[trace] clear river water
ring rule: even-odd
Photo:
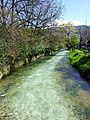
[[[72,68],[68,61],[68,51],[66,50],[62,50],[54,56],[51,56],[43,58],[25,66],[19,69],[10,76],[1,80],[0,81],[0,120],[90,120],[90,83],[86,82],[74,68]]]

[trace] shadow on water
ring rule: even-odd
[[[77,86],[84,90],[88,90],[86,91],[90,92],[90,84],[89,83],[84,80],[86,79],[84,79],[80,76],[79,72],[74,69],[70,64],[68,60],[68,54],[67,52],[64,56],[56,66],[55,71],[57,71],[61,73],[61,76],[60,77],[64,80],[72,80],[76,83],[74,83],[77,88]]]
[[[46,56],[42,57],[34,61],[30,64],[25,65],[28,66],[28,65],[31,66],[36,66],[38,64],[42,64],[46,62],[47,60],[51,59],[52,56]]]
[[[84,79],[80,76],[79,72],[77,72],[69,63],[68,58],[68,54],[67,52],[64,56],[59,62],[56,66],[54,70],[54,71],[57,75],[57,71],[59,74],[59,78],[55,81],[58,86],[58,83],[61,88],[61,85],[65,94],[66,92],[66,95],[65,100],[67,101],[68,99],[72,101],[73,105],[71,104],[70,107],[74,113],[75,116],[78,116],[79,120],[90,120],[90,102],[89,100],[90,96],[89,92],[90,94],[90,84]]]

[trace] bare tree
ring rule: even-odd
[[[88,26],[82,26],[79,31],[80,37],[80,48],[83,47],[81,48],[86,48],[87,50],[88,45],[87,47],[88,42],[90,39],[90,29],[89,31]]]
[[[0,20],[1,24],[5,24],[6,23],[5,14],[5,7],[4,0],[1,0],[0,9]]]
[[[15,6],[15,11],[18,17],[18,26],[27,26],[34,29],[46,27],[48,25],[55,19],[60,15],[61,15],[62,5],[60,1],[60,5],[58,5],[53,1],[55,0],[20,0],[22,1],[18,1]]]
[[[11,15],[12,13],[11,18],[11,24],[13,24],[14,20],[14,8],[15,0],[12,0],[12,10]]]

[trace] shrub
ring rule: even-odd
[[[83,75],[86,79],[90,80],[90,55],[88,55],[84,52],[86,51],[75,50],[72,52],[70,52],[69,57],[70,62],[79,72],[80,70],[81,75]]]
[[[85,55],[83,51],[76,50],[72,52],[71,52],[69,57],[71,64],[77,68],[78,68],[78,66],[80,63],[80,61]]]

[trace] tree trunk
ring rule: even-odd
[[[2,24],[5,25],[6,25],[5,15],[5,11],[4,0],[1,0],[1,7],[2,19]]]

